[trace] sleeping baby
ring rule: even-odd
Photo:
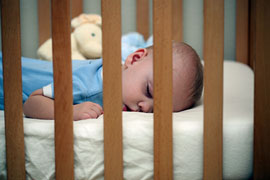
[[[154,111],[153,106],[153,46],[145,48],[141,48],[128,55],[122,67],[122,92],[123,110],[150,113]],[[33,118],[46,119],[54,119],[54,93],[53,80],[52,63],[50,62],[27,58],[22,57],[22,70],[23,92],[23,109],[25,116]],[[193,106],[195,102],[199,100],[201,96],[203,87],[203,68],[199,58],[194,49],[185,43],[173,42],[173,111],[178,112],[189,108]],[[103,113],[102,66],[102,59],[97,60],[77,61],[72,61],[73,79],[73,115],[74,120],[79,120],[99,117]],[[2,74],[2,54],[0,54],[0,82],[1,86],[0,91],[0,109],[4,109],[3,75]]]

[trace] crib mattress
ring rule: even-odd
[[[224,64],[224,114],[223,129],[224,133],[223,140],[223,179],[247,179],[252,175],[253,137],[253,90],[254,79],[252,70],[245,65],[227,60]],[[173,114],[173,147],[174,179],[202,179],[203,171],[203,97],[200,102],[193,108],[185,111]],[[153,179],[153,114],[140,113],[136,112],[123,112],[123,148],[124,170],[124,178],[130,180]],[[104,179],[103,174],[104,167],[103,146],[103,115],[96,119],[91,119],[82,121],[74,122],[74,155],[75,179]],[[50,120],[40,120],[24,118],[25,148],[27,179],[32,179],[45,180],[55,178],[54,153],[54,123]],[[0,132],[1,136],[0,143],[0,179],[6,179],[5,158],[4,120],[4,112],[0,111]]]

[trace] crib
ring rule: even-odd
[[[270,138],[269,127],[270,92],[269,73],[270,67],[269,58],[270,36],[269,38],[270,26],[269,20],[270,14],[270,3],[266,0],[237,0],[236,60],[248,65],[253,69],[255,77],[254,110],[254,138],[253,171],[251,179],[270,179]],[[173,165],[173,121],[171,91],[173,78],[169,75],[172,71],[171,57],[171,39],[182,41],[182,0],[153,0],[154,65],[154,105],[155,109],[153,131],[154,135],[154,179],[173,179],[173,173],[175,169]],[[223,65],[224,31],[224,0],[204,0],[204,95],[203,160],[203,179],[223,179]],[[75,16],[82,12],[82,1],[76,0],[71,1],[67,0],[60,1],[51,0],[52,19],[53,57],[55,92],[55,175],[56,179],[74,179],[73,121],[72,117],[72,84],[71,61],[67,63],[65,59],[71,59],[70,44],[70,15]],[[123,140],[121,86],[121,1],[102,0],[102,7],[103,64],[104,110],[104,179],[123,179]],[[5,126],[7,173],[8,179],[26,179],[24,133],[22,104],[17,102],[22,102],[21,74],[20,15],[20,0],[1,0],[2,22],[2,42],[5,100]],[[149,35],[148,17],[149,2],[145,0],[137,0],[137,31],[143,34],[146,39]],[[40,44],[50,36],[50,32],[48,15],[49,1],[39,0],[39,15],[40,27]]]

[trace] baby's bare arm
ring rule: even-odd
[[[38,89],[32,93],[24,104],[23,107],[24,114],[28,117],[34,118],[47,119],[53,119],[54,117],[54,100],[51,99],[42,95],[42,89]]]
[[[32,93],[26,102],[24,103],[23,108],[24,113],[27,117],[43,119],[54,119],[54,100],[45,96],[43,96],[42,89],[38,89]],[[89,102],[84,102],[84,103],[73,105],[73,119],[75,120],[79,120],[91,118],[96,118],[100,116],[103,112],[103,110],[101,106],[95,103]]]

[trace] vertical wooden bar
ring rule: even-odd
[[[73,146],[73,112],[72,81],[72,72],[71,53],[70,30],[70,0],[52,0],[52,29],[53,51],[53,59],[54,81],[54,90],[55,98],[54,102],[55,132],[55,147],[56,179],[74,179],[74,170],[73,165],[74,161]]]
[[[39,45],[43,44],[45,41],[51,37],[51,29],[50,12],[50,0],[38,0],[38,15],[39,33]]]
[[[73,18],[80,15],[83,11],[83,0],[71,0],[71,17]]]
[[[269,79],[270,75],[270,21],[270,1],[266,0],[256,0],[256,48],[255,75],[255,99],[254,110],[255,114],[254,125],[254,179],[270,179],[270,130],[269,132],[270,126],[270,83]]]
[[[236,59],[237,61],[245,64],[249,64],[249,19],[249,0],[237,0],[236,5],[236,50]]]
[[[121,78],[122,80],[121,63],[121,0],[117,0],[113,1],[109,0],[102,0],[102,16],[103,20],[102,25],[102,31],[103,39],[102,37],[103,49],[103,88],[104,120],[104,166],[105,170],[104,174],[106,179],[113,179],[118,180],[123,179],[123,166],[122,123],[122,85]]]
[[[21,50],[20,27],[20,0],[2,0],[1,3],[2,40],[3,66],[4,94],[5,116],[5,125],[6,147],[7,172],[7,176],[9,180],[21,179],[25,179],[25,167],[24,144],[23,115],[22,106],[22,89],[21,66]]]
[[[143,35],[145,40],[149,37],[149,0],[137,0],[136,3],[136,16],[137,32],[141,33]]]
[[[256,0],[249,0],[249,20],[250,18],[249,25],[249,64],[252,69],[254,69],[255,57],[256,45],[255,47],[256,42],[255,44],[256,24],[255,26],[256,20],[256,6],[255,4]]]
[[[172,134],[172,67],[172,0],[153,0],[154,38],[154,104],[154,179],[173,179],[173,165]]]
[[[182,4],[182,0],[173,0],[173,11],[172,9],[173,15],[173,40],[180,41],[180,42],[183,41],[183,18],[182,13],[183,15]]]
[[[224,0],[215,1],[217,0],[205,0],[204,5],[204,74],[204,119],[204,179],[222,179],[222,168],[223,162],[222,158],[223,138],[223,121],[222,123],[223,115],[223,67],[224,45]]]

